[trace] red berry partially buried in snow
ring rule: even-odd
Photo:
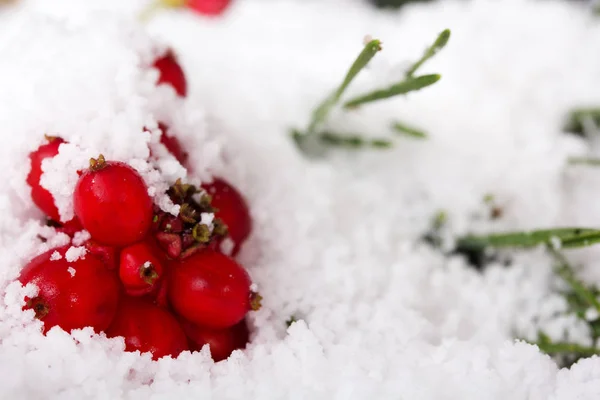
[[[69,246],[51,250],[33,259],[21,272],[19,280],[24,286],[31,283],[36,285],[39,289],[37,296],[26,300],[26,305],[23,309],[33,309],[37,318],[44,322],[44,333],[56,325],[67,331],[91,326],[97,333],[103,331],[111,324],[116,312],[119,295],[119,286],[117,277],[107,269],[103,263],[92,255],[87,254],[72,262],[66,261],[65,254]]]
[[[60,221],[60,216],[53,197],[51,193],[40,185],[40,181],[42,174],[42,164],[43,160],[52,158],[58,154],[59,150],[59,146],[66,142],[58,137],[54,137],[46,136],[47,142],[41,145],[29,155],[30,161],[30,171],[26,179],[27,183],[31,188],[31,197],[36,206],[46,214],[51,219],[55,221]]]
[[[126,247],[121,250],[120,256],[119,275],[127,293],[133,296],[140,296],[152,292],[157,286],[163,274],[163,266],[162,262],[158,257],[155,249],[145,242],[140,242]]]
[[[169,129],[164,123],[159,123],[159,128],[161,131],[161,136],[160,141],[167,149],[179,162],[181,164],[185,166],[188,158],[188,154],[183,148],[176,136],[169,134]]]
[[[187,321],[182,322],[182,326],[190,342],[190,347],[192,351],[200,351],[204,345],[209,344],[211,355],[214,361],[217,362],[228,358],[234,350],[245,348],[249,340],[249,330],[244,319],[233,327],[222,329],[212,329],[193,324]]]
[[[234,325],[241,321],[250,309],[250,289],[251,281],[245,270],[231,258],[212,250],[206,249],[180,261],[174,261],[170,266],[170,272],[168,284],[168,296],[173,309],[184,318],[193,323],[213,328],[226,328]]]
[[[91,159],[90,168],[81,175],[76,185],[74,193],[74,205],[75,213],[83,226],[91,235],[94,240],[104,245],[119,246],[125,246],[136,242],[144,238],[152,225],[153,211],[153,202],[148,194],[148,190],[141,176],[131,167],[125,163],[113,161],[105,161],[102,155],[97,160]]]
[[[149,302],[139,298],[125,297],[122,301],[112,324],[106,331],[107,337],[114,337],[123,336],[125,341],[126,351],[140,351],[141,353],[150,352],[155,360],[165,356],[177,357],[182,352],[189,349],[187,339],[178,321],[167,311]]]
[[[187,0],[186,5],[189,8],[201,14],[208,15],[217,15],[222,14],[225,10],[230,4],[232,0]]]
[[[235,255],[249,235],[252,228],[252,222],[247,204],[242,195],[231,185],[221,178],[215,178],[211,184],[203,184],[202,186],[212,198],[211,204],[216,210],[215,217],[220,219],[227,227],[228,237],[233,241],[234,245],[232,255]]]
[[[185,97],[187,93],[187,82],[184,73],[173,52],[169,50],[165,55],[155,60],[155,61],[153,66],[158,69],[160,73],[159,77],[158,84],[167,84],[172,86],[179,96]]]

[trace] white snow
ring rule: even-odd
[[[84,257],[87,251],[87,249],[83,246],[72,246],[66,251],[65,255],[65,259],[69,262],[74,262],[78,260],[79,259]]]
[[[570,317],[556,315],[567,308],[564,299],[550,290],[556,284],[550,259],[538,250],[515,255],[512,266],[493,265],[480,275],[458,257],[447,258],[418,241],[439,209],[447,212],[449,234],[563,226],[600,224],[600,207],[593,206],[600,189],[600,170],[565,166],[568,156],[589,154],[585,141],[559,132],[566,110],[574,106],[600,104],[600,22],[582,4],[554,1],[445,1],[408,6],[399,12],[383,13],[358,0],[321,0],[237,1],[222,19],[206,19],[187,12],[164,11],[144,29],[132,22],[141,1],[25,0],[0,16],[0,125],[4,142],[0,149],[0,290],[0,398],[221,399],[369,399],[594,399],[600,397],[600,358],[588,358],[563,371],[533,346],[514,340],[515,336],[534,338],[539,327],[556,339],[567,329],[573,341],[589,345],[587,327]],[[58,134],[69,142],[52,161],[45,162],[43,184],[55,195],[64,221],[72,215],[71,193],[79,170],[99,154],[129,163],[142,174],[161,209],[179,212],[162,193],[169,184],[187,173],[158,143],[157,121],[167,122],[190,150],[192,170],[187,180],[196,185],[213,174],[226,177],[248,198],[255,227],[239,258],[261,290],[263,309],[250,315],[252,342],[245,351],[235,352],[228,361],[214,364],[206,351],[153,362],[149,356],[123,352],[123,342],[84,330],[68,334],[56,328],[43,337],[31,312],[21,313],[25,289],[12,282],[30,258],[66,240],[44,225],[25,184],[28,153],[40,143],[44,133]],[[350,113],[335,111],[328,125],[334,130],[392,137],[388,124],[397,119],[428,130],[429,141],[393,137],[395,148],[379,152],[333,152],[323,161],[306,160],[289,139],[289,128],[306,126],[312,108],[339,83],[367,34],[382,40],[384,49],[350,89],[350,95],[390,80],[446,27],[453,31],[449,45],[421,71],[442,73],[439,84],[406,97],[367,106]],[[147,67],[166,45],[174,47],[187,74],[190,96],[178,100],[168,87],[155,88],[156,72]],[[600,282],[598,247],[568,255],[585,266],[580,275],[591,282]],[[480,217],[484,196],[490,193],[503,204],[503,216],[495,221]],[[148,164],[149,147],[158,160]],[[287,328],[291,315],[299,320]]]
[[[55,251],[51,254],[50,259],[52,261],[60,260],[62,258],[61,254],[57,251]]]

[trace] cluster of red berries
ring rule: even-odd
[[[110,337],[124,337],[127,351],[151,352],[154,360],[167,355],[175,357],[185,350],[197,351],[209,343],[213,359],[217,361],[227,358],[233,350],[246,347],[249,335],[245,319],[247,312],[260,306],[260,296],[252,291],[249,275],[233,258],[251,231],[251,221],[246,203],[240,193],[223,179],[216,179],[200,189],[177,180],[166,193],[180,209],[177,217],[154,206],[144,179],[127,163],[105,160],[103,156],[90,160],[90,167],[80,172],[73,196],[75,218],[62,223],[53,196],[40,184],[42,161],[56,156],[64,139],[49,136],[46,143],[30,154],[31,169],[27,179],[33,201],[47,216],[52,225],[73,238],[78,231],[86,230],[91,238],[78,247],[68,245],[50,250],[33,259],[21,272],[19,279],[23,285],[33,283],[39,288],[37,295],[26,299],[25,309],[32,309],[43,324],[44,333],[56,325],[68,332],[74,329],[89,327]],[[186,94],[185,75],[171,52],[153,64],[160,72],[160,83],[171,84],[182,97]],[[168,137],[163,124],[161,142],[184,164],[186,155],[176,137]],[[231,257],[220,251],[223,239],[232,242]]]

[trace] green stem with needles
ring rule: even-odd
[[[450,38],[450,30],[446,29],[440,33],[433,44],[426,49],[422,57],[409,68],[406,73],[406,78],[411,78],[418,69],[427,61],[437,54],[441,50],[445,47],[448,42]]]
[[[442,77],[438,74],[432,74],[415,77],[410,77],[400,82],[386,88],[378,89],[351,99],[344,103],[344,108],[353,108],[363,104],[390,98],[396,96],[406,94],[410,92],[420,90],[437,82]]]
[[[312,119],[307,131],[308,135],[314,133],[320,124],[322,124],[326,119],[332,108],[336,105],[347,88],[353,80],[358,74],[382,48],[380,40],[370,40],[365,46],[348,71],[340,86],[315,109],[312,115]]]

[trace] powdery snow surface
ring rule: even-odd
[[[600,223],[600,212],[589,201],[598,196],[599,171],[564,167],[567,156],[587,154],[586,143],[559,132],[564,112],[573,105],[600,104],[600,25],[582,5],[548,1],[476,2],[450,1],[409,6],[400,12],[383,13],[357,1],[238,1],[222,19],[209,20],[183,12],[163,12],[144,29],[133,21],[140,2],[24,1],[12,11],[0,11],[0,121],[3,142],[0,148],[0,288],[0,399],[49,399],[241,399],[592,399],[600,397],[600,359],[590,358],[562,371],[535,347],[512,340],[515,334],[533,336],[539,326],[558,339],[566,326],[575,341],[585,343],[587,331],[574,320],[554,315],[565,308],[564,300],[550,293],[553,278],[549,260],[538,250],[516,256],[510,269],[494,264],[481,275],[457,258],[448,258],[418,242],[437,210],[447,210],[450,235],[468,232]],[[161,193],[179,176],[197,184],[216,173],[235,183],[248,199],[256,226],[240,257],[264,298],[262,310],[251,314],[252,342],[245,351],[235,352],[229,360],[214,364],[207,351],[153,362],[149,356],[123,352],[123,342],[84,330],[69,335],[55,328],[44,337],[31,312],[21,313],[23,294],[36,291],[11,282],[30,258],[51,247],[66,244],[69,239],[44,226],[26,188],[27,154],[41,142],[44,133],[59,134],[70,142],[46,165],[43,183],[55,195],[63,218],[70,219],[76,171],[97,155],[128,162],[143,174],[156,201],[166,210],[177,211]],[[305,126],[312,107],[340,81],[367,33],[383,41],[384,49],[350,89],[354,93],[391,79],[446,27],[453,29],[450,45],[422,70],[442,73],[443,79],[433,87],[406,97],[331,116],[331,128],[383,136],[394,118],[423,127],[431,134],[428,142],[395,137],[396,147],[386,152],[332,153],[323,162],[303,159],[288,137],[288,128]],[[175,49],[188,76],[190,96],[183,102],[170,88],[154,86],[158,74],[147,66],[168,44]],[[165,120],[188,147],[193,170],[189,175],[158,143],[157,120]],[[504,208],[503,218],[493,222],[475,216],[486,211],[481,199],[490,192]],[[600,282],[600,274],[594,272],[596,250],[575,255],[589,267],[585,276]],[[287,329],[285,322],[293,315],[300,320]],[[157,158],[148,163],[149,147]],[[36,235],[49,239],[42,246]]]

